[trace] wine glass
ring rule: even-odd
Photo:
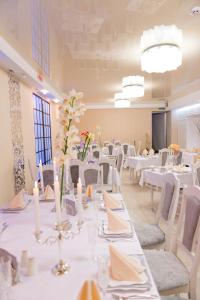
[[[107,256],[98,256],[97,260],[98,272],[97,276],[98,282],[99,285],[103,293],[103,299],[107,299],[106,290],[107,287],[109,282],[109,269],[108,262],[109,260]]]

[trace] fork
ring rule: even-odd
[[[133,240],[133,238],[112,238],[114,239],[110,238],[105,238],[106,241],[111,242],[126,241],[132,242]]]
[[[152,294],[148,295],[140,294],[136,294],[132,296],[126,297],[122,297],[115,294],[112,294],[112,297],[114,297],[114,299],[119,300],[132,300],[130,299],[135,300],[151,300],[158,299],[159,297],[158,295],[154,295]]]
[[[2,230],[1,228],[0,234],[1,234],[7,229],[8,225],[5,221],[2,225]]]

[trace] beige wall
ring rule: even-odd
[[[36,63],[32,57],[32,0],[20,0],[16,1],[9,0],[5,1],[0,1],[0,21],[0,36],[3,36],[11,45],[15,49],[22,55],[27,62],[33,66],[36,70],[40,71],[40,66]],[[49,53],[50,75],[48,76],[44,74],[47,80],[50,79],[53,83],[56,88],[63,90],[64,86],[64,73],[65,67],[64,58],[65,52],[64,47],[62,43],[62,39],[55,26],[53,21],[53,16],[49,15]],[[46,9],[49,9],[48,4]],[[43,0],[45,4],[46,1],[47,0]]]
[[[102,110],[87,110],[85,114],[81,119],[81,122],[79,126],[80,130],[87,130],[96,133],[96,126],[100,126],[102,133],[102,140],[106,140],[119,139],[123,142],[133,143],[134,139],[137,142],[142,139],[143,148],[145,145],[145,134],[148,133],[151,140],[152,130],[152,111],[149,109],[104,109]]]

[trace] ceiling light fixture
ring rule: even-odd
[[[142,97],[144,96],[144,77],[142,76],[127,76],[129,77],[124,77],[122,81],[123,93],[127,98],[131,98]]]
[[[53,99],[54,103],[56,103],[56,104],[60,102],[60,100],[56,98]]]
[[[115,98],[115,108],[126,108],[130,107],[130,100],[121,92],[119,93],[115,93],[114,100]]]
[[[45,95],[49,93],[49,91],[45,89],[41,89],[40,91]]]
[[[182,63],[182,53],[181,49],[182,43],[182,31],[174,25],[166,26],[162,25],[160,26],[155,26],[154,28],[144,31],[141,40],[141,52],[142,50],[141,59],[141,66],[142,70],[152,74],[152,72],[159,73],[163,73],[167,71],[176,70]]]

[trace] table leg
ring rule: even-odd
[[[152,185],[151,187],[151,199],[152,211],[154,212],[155,211],[154,208],[154,189]]]

